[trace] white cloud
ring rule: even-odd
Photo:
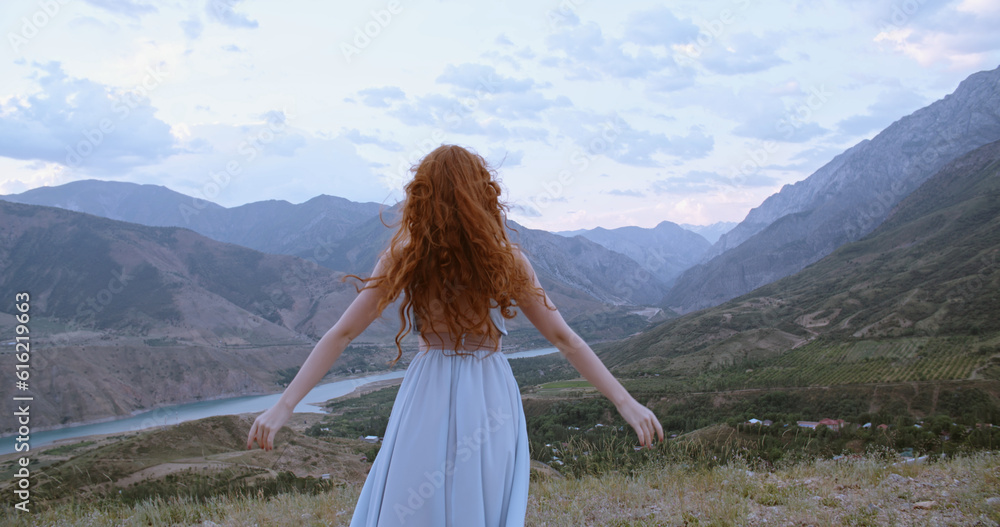
[[[205,10],[210,19],[232,28],[242,28],[253,29],[258,27],[258,21],[249,18],[246,14],[236,12],[235,7],[243,1],[241,0],[206,0],[206,5]]]
[[[60,64],[53,62],[43,66],[38,64],[37,92],[6,101],[0,110],[0,156],[28,160],[39,160],[57,163],[96,175],[118,172],[129,168],[158,162],[176,151],[169,125],[155,117],[155,110],[144,93],[117,90],[86,79],[72,78],[64,73]]]

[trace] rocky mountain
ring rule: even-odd
[[[712,244],[715,244],[722,236],[730,231],[739,224],[736,222],[717,222],[709,225],[680,224],[681,227],[692,232],[699,234]]]
[[[859,241],[846,244],[804,270],[718,306],[667,321],[637,336],[606,348],[601,355],[608,363],[627,370],[661,370],[681,367],[690,374],[744,361],[762,361],[753,371],[761,371],[770,357],[799,352],[801,357],[773,365],[776,371],[791,371],[797,364],[818,365],[829,359],[831,370],[855,359],[858,371],[871,372],[876,366],[889,373],[925,363],[930,364],[919,375],[936,375],[943,368],[989,368],[990,356],[1000,351],[1000,323],[995,315],[1000,311],[1000,140],[955,159],[898,204],[878,228]],[[1000,375],[1000,364],[991,371],[988,375]]]
[[[32,392],[36,397],[31,421],[38,427],[127,415],[136,410],[218,397],[272,392],[278,383],[276,372],[301,365],[316,340],[330,328],[357,294],[353,285],[341,281],[343,274],[292,256],[266,254],[233,244],[215,241],[183,228],[141,226],[57,208],[0,201],[0,320],[0,335],[14,335],[14,294],[26,291],[30,296]],[[387,342],[397,330],[392,318],[388,317],[373,324],[356,342]],[[14,355],[5,340],[0,352],[0,366],[14,370]],[[359,367],[389,360],[375,351],[359,359]],[[11,412],[9,397],[0,408]]]
[[[645,228],[630,226],[612,229],[599,228],[563,233],[557,233],[565,236],[580,236],[618,253],[628,256],[668,286],[685,270],[699,262],[710,244],[704,237],[669,221],[664,221],[652,228]]]
[[[20,203],[51,206],[149,226],[171,226],[187,228],[216,240],[233,243],[271,254],[294,254],[307,253],[345,237],[357,225],[378,214],[381,205],[374,203],[358,203],[339,197],[320,195],[298,205],[281,200],[269,200],[226,208],[209,201],[182,194],[158,185],[96,180],[83,180],[52,187],[41,187],[18,194],[0,196],[3,200]]]
[[[691,268],[682,275],[664,300],[664,304],[682,313],[716,305],[800,270],[846,243],[860,239],[881,224],[892,207],[950,161],[980,146],[1000,139],[1000,72],[999,68],[974,74],[962,82],[954,93],[897,121],[870,140],[863,141],[839,155],[803,181],[785,187],[747,215],[746,219],[719,240],[708,253],[706,263]]]
[[[659,300],[656,295],[667,291],[667,287],[657,278],[632,259],[584,238],[568,238],[541,230],[530,229],[508,219],[508,235],[526,251],[543,285],[559,308],[574,315],[599,311],[608,305],[655,305]],[[392,232],[392,227],[398,219],[398,207],[392,207],[363,223],[320,255],[322,265],[359,274],[370,273],[378,255],[388,245]]]
[[[512,240],[521,245],[531,261],[544,287],[570,297],[581,298],[578,292],[585,295],[584,300],[592,299],[605,304],[620,305],[624,304],[653,305],[658,301],[656,297],[658,291],[666,292],[667,288],[659,278],[627,255],[609,249],[582,236],[569,238],[540,230],[530,229],[509,221],[514,230],[510,233]]]
[[[235,345],[300,342],[321,336],[356,294],[352,286],[341,282],[342,274],[291,256],[266,254],[236,245],[218,242],[186,229],[170,227],[148,227],[55,208],[0,201],[0,296],[10,299],[16,290],[30,291],[36,312],[65,323],[149,338],[189,339],[193,342],[225,341]]]
[[[60,207],[146,225],[187,227],[208,237],[276,254],[294,255],[328,268],[355,274],[369,274],[378,255],[387,244],[392,231],[389,226],[397,219],[397,206],[385,207],[372,203],[357,203],[331,196],[319,196],[299,205],[275,200],[256,202],[228,209],[207,201],[197,199],[154,185],[88,180],[52,187],[37,188],[17,195],[2,196],[3,200]],[[571,315],[599,310],[601,306],[626,304],[655,305],[668,290],[658,277],[641,286],[624,286],[624,280],[637,281],[646,276],[641,266],[625,256],[588,241],[570,242],[545,231],[527,229],[510,221],[511,226],[522,236],[521,244],[536,251],[532,257],[545,287],[552,289],[560,308]],[[682,230],[681,238],[688,241],[693,235]]]

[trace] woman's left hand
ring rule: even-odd
[[[292,410],[277,402],[276,404],[257,417],[250,429],[248,436],[247,445],[248,450],[252,449],[254,440],[264,451],[271,451],[274,447],[274,439],[277,433],[291,417]]]
[[[648,408],[637,401],[630,396],[628,401],[620,407],[617,408],[620,414],[633,428],[637,433],[640,444],[644,447],[652,448],[654,444],[654,440],[657,436],[661,443],[664,439],[664,433],[661,424],[653,412]]]

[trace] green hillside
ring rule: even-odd
[[[996,378],[1000,365],[993,356],[1000,353],[1000,220],[1000,143],[988,144],[951,163],[902,201],[879,228],[862,240],[844,246],[803,271],[724,304],[663,323],[632,338],[600,347],[601,358],[625,376],[663,374],[650,384],[663,386],[682,378],[686,386],[699,377],[710,390],[755,386],[801,386],[902,381]]]

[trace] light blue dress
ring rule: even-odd
[[[361,491],[350,527],[419,526],[440,527],[524,527],[530,476],[528,438],[519,389],[505,354],[478,349],[473,356],[446,355],[441,349],[419,353],[409,364],[396,397],[381,446]],[[490,317],[502,334],[507,334],[502,316],[495,308]]]

